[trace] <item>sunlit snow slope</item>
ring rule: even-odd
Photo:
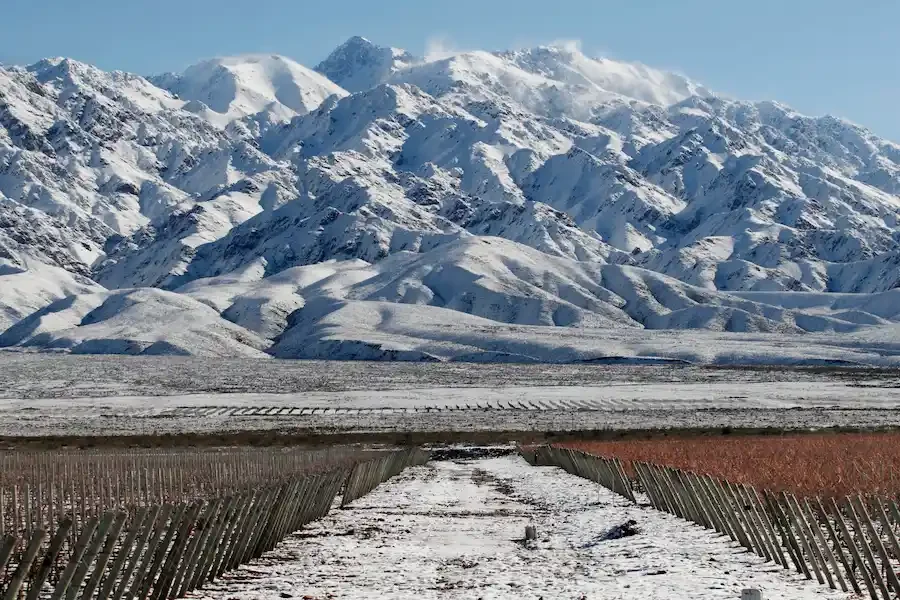
[[[255,55],[207,60],[178,73],[145,78],[58,58],[0,70],[0,345],[64,351],[433,360],[593,360],[619,356],[660,356],[700,362],[897,363],[900,317],[900,146],[838,117],[806,117],[777,102],[743,102],[722,97],[684,77],[637,64],[591,58],[570,44],[500,52],[467,51],[431,61],[354,36],[312,70],[281,56]]]

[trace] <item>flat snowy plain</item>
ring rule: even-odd
[[[438,461],[409,470],[343,510],[335,509],[329,516],[284,541],[276,550],[222,579],[213,586],[190,597],[206,600],[263,600],[279,598],[341,599],[473,599],[712,600],[739,599],[742,588],[759,588],[770,599],[850,598],[767,563],[718,535],[648,507],[633,505],[599,486],[551,467],[531,467],[517,455],[479,460]],[[604,532],[633,518],[641,533],[617,540],[603,540]],[[536,543],[523,544],[524,527],[535,524],[539,536]]]
[[[156,358],[0,353],[0,436],[114,435],[175,433],[302,432],[400,432],[549,431],[743,427],[747,428],[874,427],[900,425],[900,372],[895,370],[773,369],[731,369],[662,365],[653,366],[452,364],[251,360],[218,360],[184,357]]]

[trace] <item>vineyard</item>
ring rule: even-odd
[[[900,465],[900,435],[895,433],[726,438],[670,439],[641,441],[583,442],[550,447],[522,448],[521,453],[531,464],[560,466],[571,473],[597,482],[634,503],[642,502],[722,534],[765,559],[837,590],[865,593],[873,600],[893,600],[900,596],[900,511],[896,499],[899,491],[897,470]]]
[[[801,496],[841,497],[856,493],[894,497],[900,495],[900,432],[879,433],[809,434],[766,436],[717,437],[603,442],[579,442],[566,446],[603,456],[614,456],[628,463],[635,461],[653,463],[707,474],[739,484],[747,484],[777,492],[788,491]]]
[[[344,504],[362,496],[409,465],[425,462],[427,455],[418,450],[372,451],[341,447],[320,450],[284,449],[245,449],[34,452],[0,452],[0,599],[160,599],[180,597],[274,547],[285,535],[327,514],[342,488]]]

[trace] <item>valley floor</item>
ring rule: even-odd
[[[536,432],[740,428],[747,429],[866,428],[900,426],[900,372],[887,370],[759,369],[724,369],[671,366],[525,365],[487,365],[199,359],[79,356],[0,353],[0,437],[205,435],[347,433]]]
[[[800,576],[768,564],[722,537],[666,514],[632,504],[593,483],[551,467],[531,467],[516,455],[492,458],[437,461],[407,471],[345,509],[335,509],[328,517],[287,539],[276,550],[191,597],[206,600],[300,598],[315,600],[330,598],[434,599],[441,598],[641,600],[688,598],[695,600],[738,599],[743,588],[761,588],[766,598],[799,599],[851,597],[807,581]],[[604,532],[629,520],[637,522],[638,535],[605,541]],[[539,536],[536,543],[523,543],[524,527],[535,524]]]
[[[605,386],[627,384],[679,384],[690,383],[719,384],[808,383],[835,382],[857,387],[900,387],[900,368],[884,369],[817,367],[792,368],[781,365],[746,368],[681,365],[437,363],[342,360],[275,360],[161,356],[153,357],[16,352],[0,350],[0,398],[55,398],[255,393],[262,394],[399,390],[426,388],[491,388],[513,386]]]

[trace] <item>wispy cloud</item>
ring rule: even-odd
[[[582,47],[582,43],[580,39],[557,39],[541,45],[558,47],[571,52],[581,52]]]
[[[445,36],[432,36],[426,40],[425,49],[425,57],[426,61],[432,61],[441,60],[467,51],[461,48]]]
[[[468,47],[453,40],[445,35],[438,34],[430,36],[426,41],[423,59],[427,61],[432,61],[445,59],[455,55],[476,50],[521,50],[543,46],[549,46],[561,48],[571,52],[580,52],[592,58],[604,57],[619,60],[614,54],[604,47],[593,47],[585,49],[581,39],[576,38],[536,39],[520,37],[502,46],[491,48],[476,48]]]

